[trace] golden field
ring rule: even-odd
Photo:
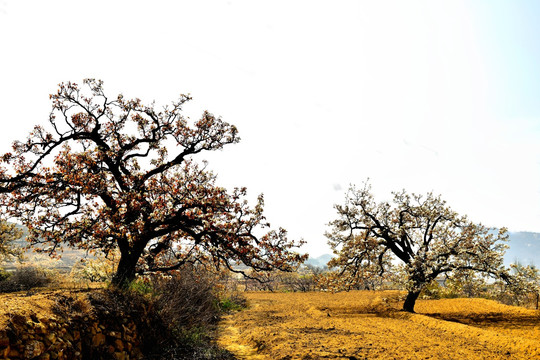
[[[222,322],[219,343],[242,359],[399,359],[540,359],[540,312],[523,308],[503,305],[491,300],[473,299],[418,300],[415,315],[400,311],[402,293],[395,291],[352,291],[334,294],[321,292],[303,293],[276,293],[258,292],[246,293],[249,303],[248,309],[229,316]]]

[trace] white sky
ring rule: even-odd
[[[92,77],[104,80],[106,92],[166,104],[182,93],[191,93],[195,100],[185,109],[195,119],[205,108],[238,127],[243,141],[217,154],[205,155],[225,186],[247,186],[253,198],[260,192],[265,194],[267,216],[273,226],[287,227],[292,238],[304,238],[309,244],[304,250],[316,256],[329,251],[323,234],[335,214],[333,204],[342,202],[349,183],[360,184],[369,177],[377,198],[385,201],[393,190],[440,193],[455,210],[489,226],[507,226],[513,231],[540,231],[540,66],[540,3],[535,1],[312,1],[119,1],[51,1],[0,0],[0,117],[4,130],[0,135],[0,152],[8,151],[12,140],[23,139],[35,124],[45,124],[50,108],[48,94],[56,91],[57,83]]]

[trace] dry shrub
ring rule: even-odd
[[[66,319],[70,319],[74,318],[81,317],[92,314],[92,308],[90,303],[87,297],[81,296],[74,296],[70,294],[57,294],[55,300],[55,301],[51,308],[52,312],[56,315],[62,318]]]
[[[200,266],[188,265],[170,276],[164,277],[157,276],[150,279],[149,284],[153,290],[151,296],[152,308],[172,336],[172,340],[162,346],[158,358],[177,359],[234,359],[230,353],[218,347],[212,339],[216,326],[221,314],[226,311],[235,310],[245,306],[246,298],[237,291],[232,290],[226,285],[228,280],[223,274],[211,272]]]
[[[210,272],[202,267],[189,265],[169,276],[154,276],[136,281],[125,291],[110,291],[98,292],[90,302],[101,312],[123,316],[127,314],[134,319],[138,319],[137,326],[141,339],[143,352],[146,359],[233,359],[231,354],[217,346],[212,339],[216,324],[222,312],[237,309],[245,304],[245,298],[237,292],[226,291],[222,283],[223,275]]]
[[[44,287],[54,282],[54,274],[50,271],[49,271],[31,266],[18,267],[13,274],[6,279],[0,282],[0,292],[6,292],[27,291],[39,287]]]
[[[168,319],[169,326],[173,328],[187,328],[198,327],[215,323],[219,319],[220,311],[220,299],[218,295],[220,287],[219,280],[217,276],[198,267],[192,266],[186,266],[172,276],[166,277],[156,277],[152,279],[152,285],[156,295],[154,303],[160,314],[164,319]]]

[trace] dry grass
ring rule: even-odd
[[[38,293],[30,295],[24,292],[5,294],[0,294],[0,300],[2,303],[0,314],[0,330],[4,329],[10,319],[14,316],[27,319],[31,316],[35,316],[40,319],[42,318],[49,319],[53,314],[51,310],[57,303],[59,296],[64,294],[68,294],[65,290],[43,290]],[[84,292],[74,291],[69,294],[69,295],[76,297],[83,296]]]
[[[416,308],[418,315],[400,312],[400,292],[378,292],[356,291],[347,293],[247,293],[250,308],[229,317],[223,322],[220,343],[240,358],[253,359],[430,359],[527,359],[540,358],[540,316],[538,311],[503,305],[484,299],[419,300]]]

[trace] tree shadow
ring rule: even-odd
[[[540,328],[540,313],[536,314],[525,314],[505,312],[475,313],[457,313],[435,313],[423,314],[437,319],[465,324],[482,328],[489,327],[499,327],[509,329],[527,329]]]

